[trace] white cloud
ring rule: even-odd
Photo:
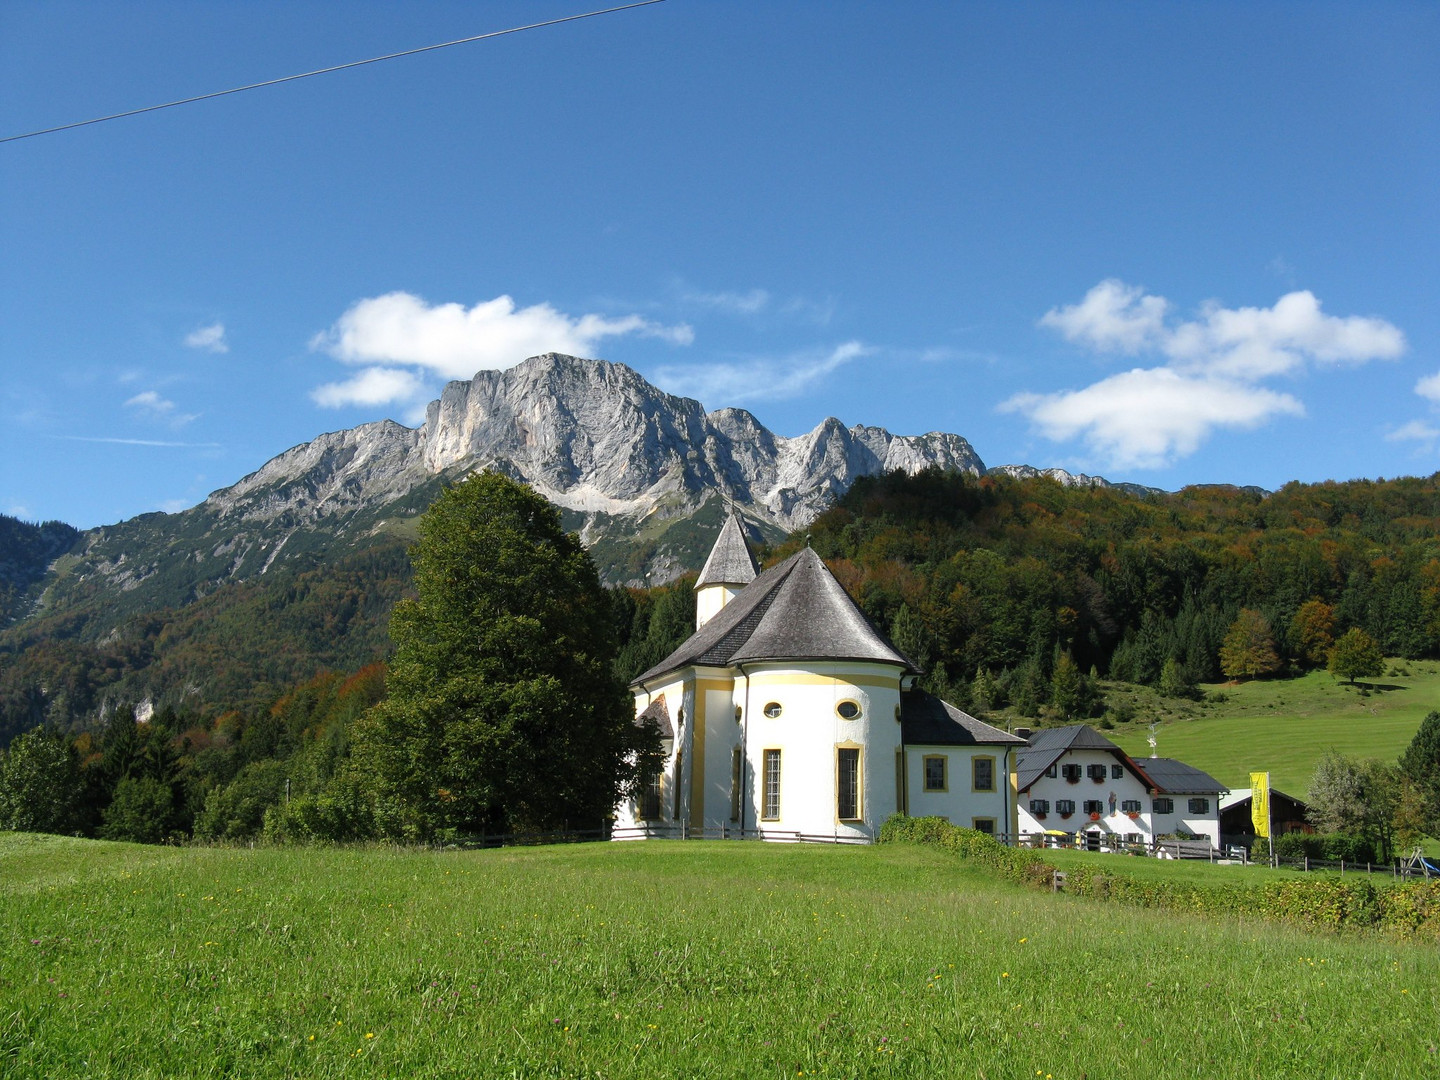
[[[775,399],[798,396],[816,382],[852,360],[871,354],[873,350],[856,341],[849,341],[827,352],[805,352],[777,359],[757,359],[744,362],[662,367],[655,372],[655,382],[669,392],[695,398],[713,408],[758,398]]]
[[[1162,334],[1169,305],[1163,298],[1145,295],[1140,287],[1128,286],[1115,279],[1106,279],[1091,289],[1081,303],[1052,309],[1041,318],[1040,324],[1057,330],[1068,340],[1085,344],[1100,351],[1112,351],[1134,354],[1152,345]]]
[[[1384,319],[1357,316],[1339,317],[1323,314],[1319,300],[1309,291],[1288,292],[1270,308],[1225,308],[1214,302],[1205,305],[1196,319],[1172,321],[1170,301],[1111,278],[1093,287],[1079,304],[1051,309],[1039,322],[1100,353],[1130,355],[1149,352],[1165,359],[1162,366],[1110,376],[1084,389],[1043,395],[1026,393],[1013,396],[1000,409],[1028,416],[1040,434],[1057,441],[1079,438],[1114,466],[1156,468],[1194,452],[1215,428],[1253,428],[1279,415],[1303,415],[1303,406],[1294,397],[1259,385],[1263,380],[1299,371],[1307,365],[1359,364],[1375,359],[1395,359],[1407,349],[1404,333]],[[1440,401],[1440,375],[1417,385],[1417,391]]]
[[[695,292],[685,294],[682,300],[739,315],[754,315],[765,309],[770,301],[770,294],[764,289],[756,288],[744,293],[727,291],[709,293]]]
[[[1260,379],[1297,370],[1309,359],[1326,364],[1359,364],[1374,359],[1397,359],[1406,349],[1404,333],[1383,319],[1352,316],[1343,318],[1322,314],[1319,300],[1307,290],[1283,295],[1272,308],[1225,309],[1215,304],[1205,306],[1202,320],[1179,323],[1162,342],[1163,350],[1176,367],[1245,379]]]
[[[218,321],[209,325],[198,328],[187,335],[183,340],[183,344],[188,347],[219,354],[229,353],[229,346],[226,340],[226,331],[223,323]]]
[[[135,395],[124,402],[125,407],[132,408],[159,416],[166,415],[175,409],[175,402],[162,398],[156,391],[150,390]]]
[[[172,401],[164,398],[155,390],[147,390],[133,396],[124,402],[125,407],[153,420],[162,420],[174,429],[196,420],[199,414],[176,413],[176,404]]]
[[[185,442],[116,437],[63,435],[53,435],[52,438],[89,443],[168,448],[220,449],[222,444],[214,442]]]
[[[355,381],[354,393],[370,396],[349,398],[356,403],[381,404],[377,395],[386,384],[398,392],[414,386],[398,378],[400,364],[446,379],[469,378],[479,370],[508,368],[530,356],[552,351],[590,357],[604,338],[636,334],[688,346],[694,333],[688,325],[665,326],[633,314],[614,318],[596,314],[571,317],[544,303],[518,309],[509,295],[467,307],[456,303],[433,305],[411,294],[399,291],[357,302],[326,331],[312,339],[311,347],[346,363],[376,365]],[[321,387],[316,394],[331,392],[332,387]]]
[[[354,405],[369,406],[413,400],[426,392],[425,382],[412,372],[401,369],[378,367],[369,367],[345,381],[322,385],[311,392],[312,399],[322,407],[337,408]]]
[[[1430,443],[1440,438],[1440,428],[1419,420],[1412,420],[1389,432],[1385,435],[1385,439],[1392,442],[1411,441]]]
[[[1305,409],[1293,396],[1231,380],[1185,374],[1166,368],[1132,370],[1105,379],[1082,390],[1043,395],[1019,393],[1000,406],[1001,411],[1025,414],[1042,434],[1055,442],[1079,438],[1116,467],[1156,468],[1195,451],[1214,427],[1253,428],[1278,415],[1302,415]]]
[[[1414,389],[1416,394],[1440,405],[1440,372],[1423,377],[1417,381]]]

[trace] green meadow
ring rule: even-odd
[[[1387,671],[1409,672],[1370,680],[1368,688],[1352,687],[1319,670],[1294,679],[1206,685],[1204,702],[1165,700],[1147,688],[1119,688],[1117,700],[1129,695],[1140,721],[1105,733],[1134,757],[1149,756],[1147,721],[1157,720],[1157,753],[1202,768],[1230,787],[1248,787],[1250,772],[1270,770],[1273,786],[1304,799],[1315,763],[1326,750],[1334,749],[1346,755],[1395,761],[1409,744],[1426,713],[1440,708],[1440,666],[1432,661],[1387,661]]]
[[[1440,1074],[1440,956],[1434,948],[1375,936],[1310,934],[1257,922],[1184,916],[1035,891],[995,881],[939,849],[908,845],[844,847],[658,842],[469,852],[327,849],[164,848],[0,834],[0,1075],[7,1077],[963,1077],[1073,1079],[1108,1077],[1420,1077]]]

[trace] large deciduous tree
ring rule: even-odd
[[[1359,627],[1353,627],[1336,641],[1329,653],[1327,668],[1335,676],[1347,679],[1352,685],[1357,678],[1379,676],[1384,668],[1384,659],[1380,648],[1371,636]]]
[[[406,831],[417,836],[599,826],[659,755],[658,734],[635,726],[632,700],[613,671],[615,646],[609,602],[592,561],[575,536],[562,529],[558,512],[528,487],[495,473],[484,473],[447,489],[419,522],[419,539],[411,551],[417,595],[398,604],[390,622],[395,651],[388,675],[389,698],[373,711],[361,737],[386,794],[398,803]]]
[[[1394,819],[1399,808],[1402,789],[1400,772],[1396,767],[1374,759],[1354,759],[1330,749],[1317,762],[1307,796],[1309,821],[1321,831],[1343,833],[1361,838],[1372,844],[1382,860],[1388,860],[1393,848]]]
[[[81,788],[78,766],[73,753],[64,739],[38,728],[16,738],[0,761],[0,828],[32,832],[68,833],[78,825]]]
[[[1226,634],[1219,651],[1222,672],[1232,679],[1252,678],[1271,673],[1278,669],[1280,662],[1274,646],[1270,624],[1263,614],[1253,609],[1242,609]]]
[[[1302,665],[1316,667],[1325,663],[1334,640],[1335,616],[1333,607],[1317,597],[1300,605],[1290,623],[1290,637],[1296,660]]]

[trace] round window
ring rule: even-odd
[[[861,711],[860,706],[854,701],[847,700],[841,702],[837,705],[836,710],[839,716],[850,721],[860,716]]]
[[[776,718],[780,716],[782,712],[782,706],[777,702],[771,701],[764,706],[763,712],[766,717],[772,718]]]

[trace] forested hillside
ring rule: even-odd
[[[147,701],[156,709],[168,705],[212,722],[220,713],[264,707],[291,688],[326,670],[353,670],[382,659],[388,650],[387,615],[411,579],[405,542],[390,539],[308,570],[284,570],[220,588],[192,604],[133,615],[99,642],[76,632],[83,613],[34,616],[0,635],[0,744],[42,722],[61,732],[100,727],[113,711]]]
[[[58,556],[72,547],[80,535],[78,530],[61,522],[52,521],[39,524],[31,524],[0,513],[0,628],[7,626],[22,614],[29,592],[43,577],[49,564]]]
[[[874,620],[927,667],[930,687],[982,715],[1002,710],[1044,722],[1116,711],[1115,681],[1156,684],[1165,695],[1220,676],[1228,637],[1236,624],[1259,629],[1277,675],[1323,664],[1329,644],[1354,627],[1370,633],[1389,656],[1440,656],[1440,495],[1435,478],[1288,487],[1270,496],[1218,486],[1159,496],[1064,486],[1049,479],[976,478],[932,471],[862,479],[806,531],[759,555],[771,565],[809,541]],[[32,617],[0,634],[0,741],[45,728],[15,744],[35,771],[74,793],[65,830],[147,839],[170,835],[253,836],[289,787],[294,796],[323,789],[348,751],[351,723],[384,694],[388,613],[412,581],[404,541],[392,537],[330,563],[225,586],[187,606],[133,616],[101,641],[88,640],[61,615]],[[617,674],[628,679],[659,660],[694,630],[692,577],[662,588],[611,591]],[[1101,689],[1087,672],[1112,680]]]
[[[809,541],[876,622],[889,629],[903,647],[959,685],[986,671],[987,693],[998,679],[1043,697],[1058,658],[1069,655],[1079,669],[1130,682],[1156,683],[1171,659],[1191,681],[1221,678],[1221,646],[1241,610],[1260,613],[1281,665],[1323,665],[1326,642],[1357,626],[1369,633],[1388,656],[1418,657],[1440,655],[1440,489],[1435,478],[1292,485],[1270,495],[1226,487],[1193,487],[1175,494],[1138,497],[1107,489],[1065,487],[1047,480],[980,479],[935,472],[862,479],[808,530]],[[778,560],[806,541],[797,536],[773,553]]]

